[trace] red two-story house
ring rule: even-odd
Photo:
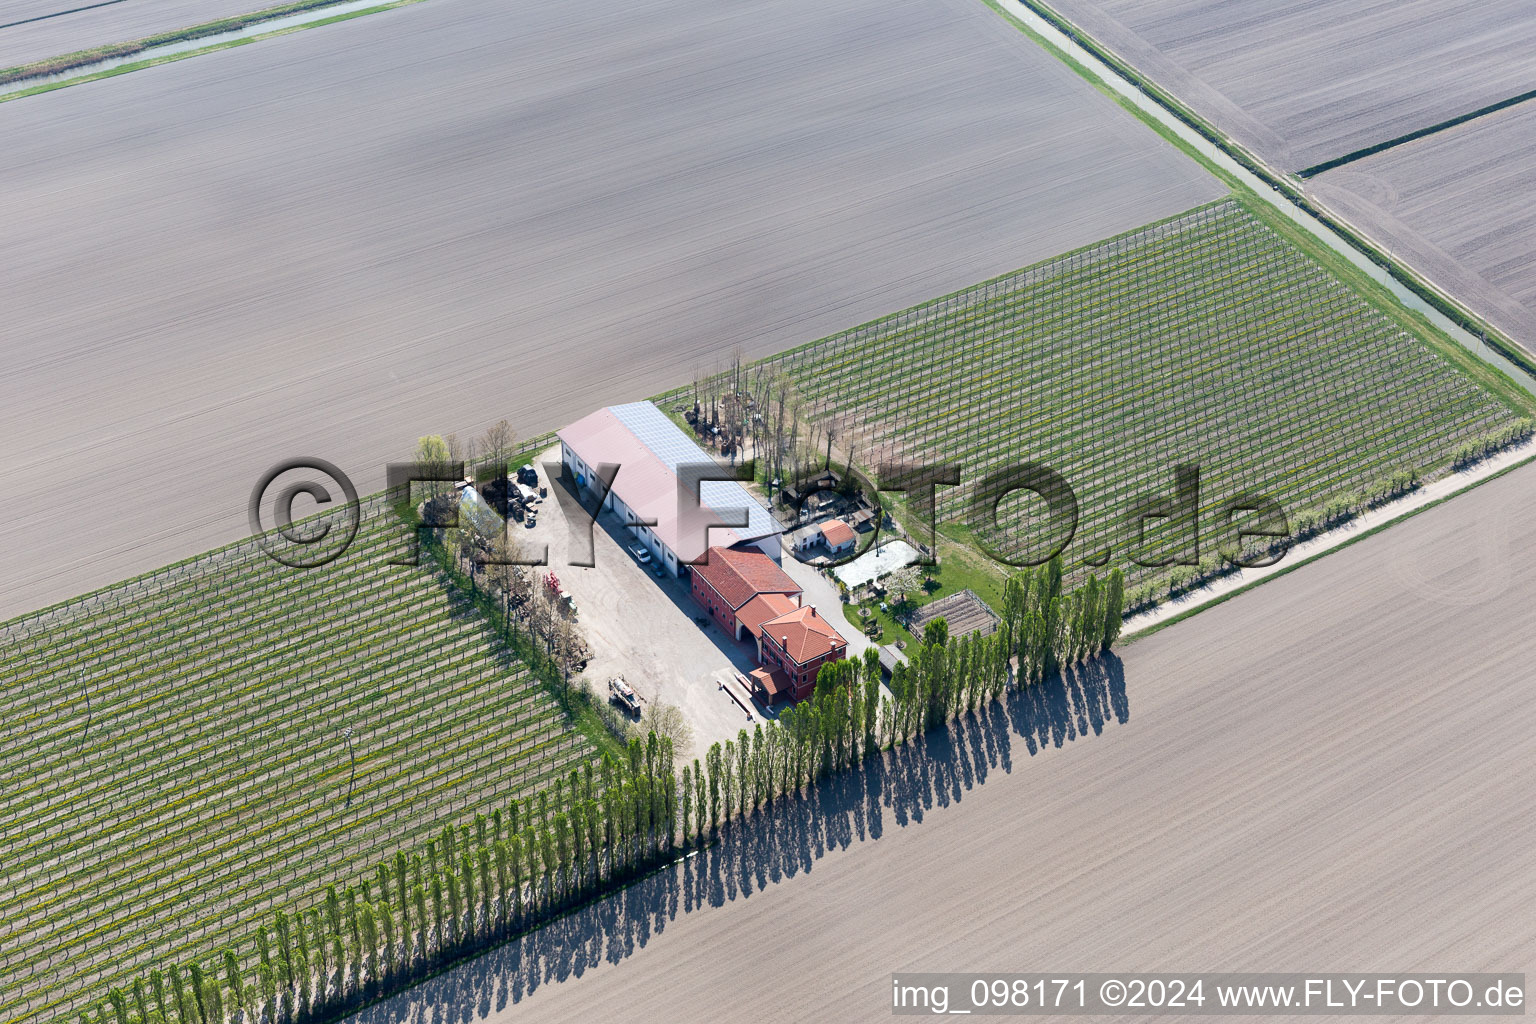
[[[847,648],[846,641],[834,627],[811,606],[802,606],[762,623],[757,631],[759,660],[762,666],[752,673],[753,686],[770,703],[784,696],[793,701],[803,700],[812,694],[820,666],[844,658]]]

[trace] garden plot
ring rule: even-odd
[[[1277,0],[1257,5],[1213,0],[1048,0],[1049,6],[1219,128],[1281,170],[1296,171],[1422,129],[1530,90],[1536,71],[1536,8],[1526,0],[1455,0],[1403,0],[1390,4],[1363,4],[1353,0]]]
[[[247,542],[0,627],[0,666],[7,683],[0,705],[0,845],[7,851],[6,884],[0,895],[0,1018],[20,1022],[59,1019],[155,963],[203,958],[226,944],[250,942],[250,922],[332,883],[353,883],[396,848],[406,847],[434,828],[492,808],[595,756],[536,678],[496,639],[482,617],[432,568],[390,566],[405,533],[386,504],[369,504],[354,547],[332,565],[310,570],[287,569]]]
[[[1001,501],[996,518],[973,513],[984,476],[1029,460],[1052,468],[1075,490],[1080,519],[1065,556],[1075,565],[1106,552],[1136,580],[1151,579],[1155,570],[1133,563],[1153,560],[1167,549],[1131,537],[1128,513],[1146,497],[1174,495],[1177,466],[1198,466],[1203,557],[1227,537],[1220,507],[1243,492],[1262,492],[1282,504],[1293,525],[1336,501],[1361,500],[1399,472],[1444,467],[1458,444],[1513,423],[1527,406],[1512,384],[1489,378],[1499,397],[1462,373],[1446,354],[1455,348],[1411,333],[1419,328],[1390,318],[1265,224],[1241,200],[1229,199],[805,346],[775,360],[805,403],[804,414],[834,427],[839,443],[869,468],[906,460],[960,463],[962,485],[937,488],[940,521],[973,525],[976,539],[1009,558],[1038,558],[1056,535],[1038,522],[1021,491]]]
[[[967,589],[946,596],[921,607],[914,615],[911,631],[920,637],[929,623],[941,618],[945,620],[949,637],[959,637],[974,633],[986,636],[995,632],[1000,621],[998,614],[991,609],[971,590]]]

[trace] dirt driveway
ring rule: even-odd
[[[752,718],[721,684],[729,686],[744,703],[748,695],[733,679],[756,668],[755,648],[732,640],[716,624],[703,628],[693,620],[702,614],[682,581],[665,574],[657,578],[627,551],[630,535],[615,515],[604,511],[592,528],[592,567],[569,565],[572,522],[567,504],[557,499],[560,466],[558,447],[543,454],[539,467],[541,482],[550,486],[550,495],[539,504],[538,526],[530,530],[511,523],[519,538],[533,549],[547,544],[549,566],[578,605],[577,621],[593,652],[583,675],[589,686],[605,696],[608,679],[621,674],[645,700],[678,705],[694,728],[693,749],[687,757],[701,757],[712,742],[735,738],[739,730],[761,719],[763,709],[753,706]]]

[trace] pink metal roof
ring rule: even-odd
[[[599,409],[558,432],[557,436],[596,470],[599,463],[617,463],[620,467],[611,491],[641,519],[655,520],[652,532],[683,561],[691,563],[701,558],[711,545],[731,546],[742,540],[732,529],[722,526],[721,518],[705,506],[692,507],[686,498],[680,502],[678,480],[670,468],[658,458],[607,408]]]

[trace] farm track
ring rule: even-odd
[[[1222,504],[1244,490],[1266,492],[1293,515],[1377,484],[1397,470],[1433,471],[1446,464],[1457,443],[1514,419],[1514,412],[1261,223],[1237,200],[1227,200],[793,351],[775,360],[806,403],[805,413],[832,426],[867,467],[905,458],[960,462],[963,484],[938,492],[941,521],[966,521],[986,473],[1027,460],[1046,464],[1065,477],[1079,495],[1081,518],[1071,557],[1128,550],[1125,512],[1147,494],[1170,494],[1176,464],[1200,467],[1202,527],[1209,537]],[[1019,499],[1007,499],[1000,527],[983,523],[977,536],[1011,557],[1035,551]],[[1133,581],[1150,579],[1157,571],[1126,563]],[[1165,534],[1154,527],[1147,532],[1154,549]]]
[[[0,841],[7,848],[7,885],[0,897],[0,1015],[13,1021],[50,1020],[153,962],[182,961],[251,942],[250,922],[330,884],[355,882],[385,856],[441,825],[531,792],[594,755],[538,681],[507,651],[473,607],[434,569],[384,565],[399,549],[399,526],[386,504],[370,502],[357,541],[337,563],[307,572],[279,566],[249,542],[1,627],[0,668],[7,675],[0,749]],[[341,731],[355,728],[356,781]]]

